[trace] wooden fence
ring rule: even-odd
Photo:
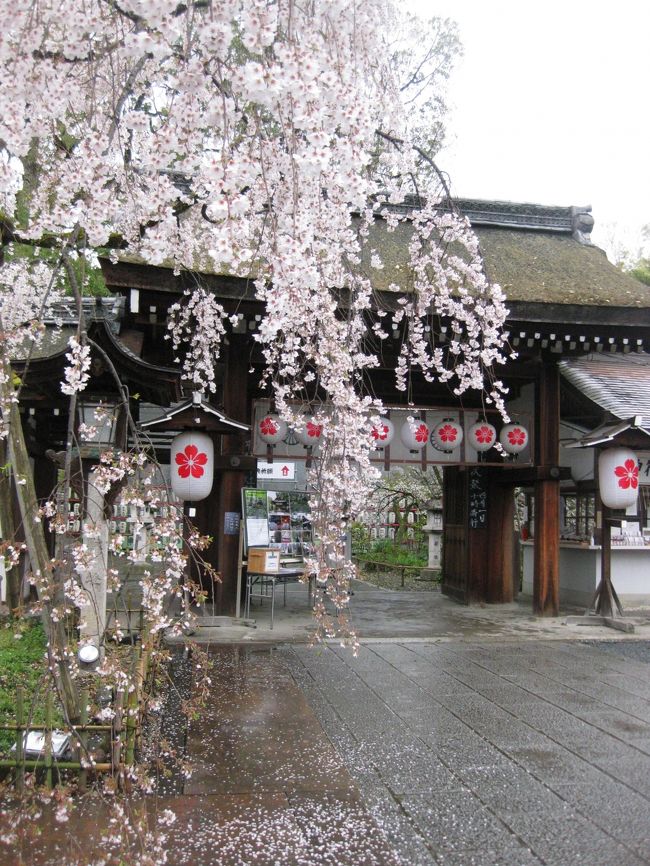
[[[80,757],[73,759],[58,759],[53,754],[52,736],[54,732],[52,692],[47,693],[44,725],[32,724],[26,711],[24,691],[20,686],[16,691],[15,723],[0,725],[0,730],[15,732],[16,738],[11,757],[0,758],[0,770],[13,770],[15,786],[20,792],[24,785],[26,770],[34,771],[50,789],[59,781],[61,771],[76,773],[80,791],[86,790],[90,774],[109,773],[119,782],[126,768],[134,764],[143,715],[145,686],[148,681],[150,669],[150,651],[140,644],[132,647],[131,680],[134,687],[131,691],[126,687],[118,691],[113,700],[114,715],[110,724],[88,723],[89,693],[87,689],[80,690],[80,713],[79,724],[57,726],[55,731],[71,735],[71,743]],[[89,739],[94,733],[108,739],[107,761],[92,760],[88,747]],[[24,750],[27,732],[44,732],[44,747],[36,757],[27,758]]]

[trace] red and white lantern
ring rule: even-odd
[[[268,445],[274,445],[284,440],[288,430],[287,424],[277,414],[266,414],[258,423],[258,433],[261,440]]]
[[[499,435],[499,440],[503,448],[508,454],[515,455],[520,453],[527,447],[529,440],[529,435],[527,430],[523,425],[516,423],[510,423],[503,427]]]
[[[371,440],[374,448],[384,448],[392,442],[394,437],[395,431],[394,425],[390,419],[381,416],[378,423],[371,426]]]
[[[176,436],[171,442],[171,488],[178,498],[184,501],[199,501],[206,498],[210,494],[213,482],[214,466],[214,454],[213,441],[207,434],[199,432],[185,432]]]
[[[431,441],[435,448],[443,452],[450,453],[462,443],[464,433],[461,425],[452,419],[447,418],[435,427],[431,436]]]
[[[295,429],[295,435],[299,442],[308,447],[314,447],[318,446],[323,429],[323,425],[315,421],[313,416],[303,416],[302,422]]]
[[[488,451],[497,442],[497,435],[495,427],[486,421],[478,421],[469,428],[468,433],[468,442],[474,450],[480,453]]]
[[[600,496],[604,505],[613,509],[623,509],[635,504],[638,496],[639,476],[638,460],[636,454],[628,448],[616,447],[605,450],[600,454],[598,463]]]
[[[428,426],[425,422],[418,419],[414,419],[411,421],[406,421],[402,426],[400,432],[400,437],[404,445],[411,451],[422,450],[426,445],[429,439],[430,431]]]

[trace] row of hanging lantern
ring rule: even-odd
[[[411,451],[421,450],[429,443],[442,452],[449,453],[461,445],[464,437],[463,427],[452,418],[447,418],[432,429],[423,420],[415,419],[405,421],[401,426],[399,433],[402,444]],[[492,448],[498,440],[506,453],[513,455],[521,453],[528,445],[529,435],[526,427],[517,423],[506,424],[497,435],[496,427],[484,420],[479,420],[469,428],[467,434],[468,442],[475,451],[483,453]],[[260,439],[268,445],[274,445],[284,440],[288,432],[287,424],[275,414],[267,414],[258,422],[258,432]],[[370,430],[373,445],[377,448],[386,448],[395,438],[395,426],[392,420],[383,416]],[[296,439],[307,447],[317,445],[322,431],[322,426],[306,416],[303,423],[297,426],[294,432]]]
[[[277,444],[285,439],[289,429],[287,423],[276,414],[267,414],[258,422],[258,433],[263,442],[268,445],[273,445]],[[295,437],[299,442],[307,447],[313,447],[319,443],[323,427],[310,416],[305,415],[302,420],[293,430]]]
[[[464,438],[464,430],[460,423],[451,418],[445,418],[432,429],[423,420],[415,419],[404,422],[400,429],[400,440],[410,451],[421,450],[429,443],[441,452],[450,453],[461,445]],[[529,436],[527,429],[521,424],[508,424],[503,427],[498,435],[495,426],[484,420],[479,420],[468,428],[467,441],[474,450],[480,453],[486,452],[499,441],[506,453],[514,455],[522,452],[528,444]],[[381,418],[378,424],[372,427],[371,435],[377,448],[384,448],[393,441],[395,434],[395,426],[389,418]]]

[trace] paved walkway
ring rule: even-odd
[[[270,631],[261,616],[257,630],[233,625],[199,630],[203,638],[216,631],[223,641],[209,648],[215,664],[208,707],[185,733],[172,701],[161,737],[187,752],[195,771],[189,779],[179,776],[164,784],[149,809],[172,809],[178,820],[166,831],[169,866],[496,866],[641,866],[650,864],[650,626],[646,610],[637,616],[641,640],[609,630],[566,627],[561,620],[535,620],[526,605],[463,609],[434,593],[404,595],[359,588],[351,603],[363,645],[357,659],[347,650],[287,642],[280,628]],[[92,799],[62,827],[44,814],[38,821],[47,832],[24,852],[26,865],[73,866],[102,862],[107,818]],[[312,631],[302,586],[287,606],[293,610],[293,640]],[[252,642],[249,633],[266,639]]]
[[[603,626],[586,628],[578,625],[566,625],[567,615],[582,614],[582,609],[566,609],[557,617],[536,618],[532,613],[532,600],[526,599],[506,605],[483,605],[461,606],[437,591],[415,592],[380,589],[362,581],[354,581],[350,605],[351,621],[362,641],[428,639],[436,641],[526,639],[565,639],[595,637],[619,637],[619,633]],[[306,584],[294,583],[287,587],[287,604],[283,606],[283,588],[276,588],[275,618],[273,630],[270,621],[271,604],[268,596],[262,600],[255,594],[251,608],[251,624],[247,626],[224,618],[211,618],[209,608],[202,611],[205,616],[197,621],[207,626],[198,629],[193,638],[211,643],[308,642],[314,630],[314,623],[309,604]],[[636,633],[633,637],[650,639],[650,608],[628,612],[628,618],[635,624]]]
[[[592,866],[639,866],[650,862],[650,644],[617,643],[600,646],[561,642],[461,643],[432,644],[375,643],[362,648],[358,658],[332,648],[318,654],[296,646],[287,656],[289,666],[362,792],[364,800],[404,865],[509,866],[588,864]]]

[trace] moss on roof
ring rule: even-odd
[[[488,278],[501,286],[510,301],[597,306],[650,307],[650,289],[612,265],[600,248],[580,243],[567,232],[475,226]],[[371,231],[364,257],[364,269],[376,290],[389,290],[391,284],[399,285],[402,289],[409,290],[408,245],[412,230],[407,221],[390,233],[384,221],[377,221]],[[378,252],[384,264],[383,270],[370,268],[370,253],[373,249]]]
[[[473,207],[499,209],[504,211],[535,210],[551,214],[551,226],[536,228],[531,226],[515,228],[499,225],[485,225],[479,211],[475,215],[474,230],[478,236],[488,278],[493,282],[499,283],[510,301],[527,303],[534,302],[601,307],[650,307],[650,288],[624,273],[610,263],[600,248],[580,242],[573,237],[569,228],[558,222],[556,211],[571,212],[570,208],[563,209],[495,202],[474,202]],[[383,219],[377,219],[370,229],[369,237],[363,249],[361,269],[377,291],[390,291],[393,285],[408,292],[412,285],[412,277],[409,267],[408,245],[413,232],[409,220],[402,221],[391,232]],[[146,264],[139,256],[120,253],[121,261]],[[372,268],[371,255],[376,251],[383,262],[383,268]],[[197,261],[197,272],[215,275],[215,270]],[[228,276],[226,269],[220,269],[219,276]],[[453,248],[452,252],[459,254],[461,249]],[[161,267],[172,267],[166,261]]]
[[[499,283],[509,299],[519,301],[576,304],[598,306],[650,307],[650,289],[612,265],[600,248],[579,243],[569,234],[487,227],[476,227],[488,277],[491,281]]]

